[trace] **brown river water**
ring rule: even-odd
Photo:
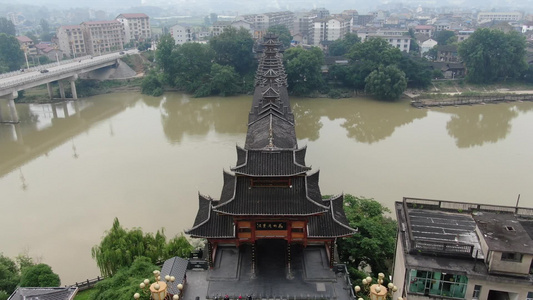
[[[12,258],[23,252],[49,265],[60,275],[63,284],[70,284],[100,275],[90,251],[111,226],[116,216],[125,228],[141,227],[145,232],[164,228],[169,238],[192,226],[198,206],[198,192],[218,198],[222,188],[222,174],[236,163],[236,145],[244,145],[251,96],[195,99],[181,93],[168,93],[158,99],[133,92],[103,95],[55,105],[16,105],[22,123],[16,125],[0,124],[0,201],[2,213],[0,220],[0,252]],[[360,98],[338,100],[291,98],[296,121],[296,131],[300,147],[308,146],[306,164],[320,171],[322,194],[346,193],[373,198],[390,208],[404,196],[514,206],[520,193],[520,206],[533,207],[533,102],[426,109],[415,109],[406,101],[390,103]],[[8,110],[2,101],[1,112],[5,121]]]

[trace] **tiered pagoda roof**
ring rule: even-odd
[[[290,106],[287,88],[287,81],[282,59],[281,44],[275,35],[267,33],[262,46],[262,54],[256,74],[255,90],[248,122],[248,130],[244,147],[237,147],[237,165],[230,170],[234,173],[224,172],[224,183],[220,199],[216,200],[205,196],[199,195],[199,210],[193,226],[187,233],[196,237],[225,239],[235,237],[234,217],[265,217],[269,218],[308,217],[308,238],[332,238],[351,235],[356,232],[349,224],[343,211],[343,195],[323,200],[319,185],[319,172],[309,173],[311,169],[305,165],[306,148],[298,148],[294,123],[294,116]]]

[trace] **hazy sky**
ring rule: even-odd
[[[67,0],[17,0],[16,3],[21,4],[43,5],[53,9],[64,9],[77,7],[99,9],[105,10],[109,12],[147,5],[151,6],[172,7],[179,11],[181,9],[187,13],[202,14],[231,12],[241,14],[255,12],[265,12],[283,10],[290,10],[295,11],[323,7],[329,9],[331,13],[339,12],[345,9],[355,9],[363,13],[388,5],[406,4],[412,6],[434,7],[451,6],[461,6],[469,9],[476,8],[483,10],[489,10],[494,9],[521,10],[528,13],[533,6],[533,0],[405,0],[401,1],[395,0],[378,0],[374,1],[362,0],[343,1],[333,0],[268,0],[264,1],[250,0],[138,0],[81,0],[77,1]],[[0,5],[8,5],[12,3],[5,0],[0,0]]]

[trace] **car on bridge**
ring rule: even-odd
[[[47,69],[44,69],[40,70],[40,73],[47,73],[50,71]]]

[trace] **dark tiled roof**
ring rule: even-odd
[[[180,257],[176,256],[165,261],[161,270],[161,280],[165,280],[164,279],[166,275],[174,276],[176,280],[173,284],[168,283],[168,291],[174,295],[179,294],[179,290],[177,288],[177,284],[184,282],[184,278],[187,270],[188,263],[189,261]]]
[[[279,149],[297,149],[297,142],[295,134],[294,124],[289,121],[274,114],[269,114],[249,125],[245,148],[250,149],[266,149],[270,148]]]
[[[282,216],[303,215],[313,215],[322,213],[326,211],[328,207],[318,202],[319,200],[310,198],[307,192],[311,186],[307,186],[307,181],[305,176],[292,177],[292,187],[252,187],[251,182],[249,177],[239,176],[236,180],[234,197],[227,199],[221,199],[220,204],[214,207],[215,211],[223,214],[240,215]],[[315,195],[321,192],[310,191],[309,194]]]
[[[223,187],[219,203],[224,203],[228,201],[233,198],[234,198],[235,194],[236,186],[236,177],[226,172],[224,172],[223,181]]]
[[[235,236],[232,216],[223,216],[213,212],[212,207],[216,202],[201,195],[199,197],[200,201],[200,205],[194,225],[190,230],[186,231],[186,233],[196,237],[209,238],[234,238]]]
[[[246,154],[247,156],[246,150],[245,150],[242,148],[237,146],[237,166],[239,166],[245,164],[246,160]]]
[[[330,210],[325,214],[311,218],[309,218],[308,229],[308,237],[313,238],[330,238],[348,236],[355,234],[357,230],[350,227],[344,212],[343,203],[343,194],[328,200]]]
[[[322,202],[322,195],[320,191],[319,182],[319,171],[317,171],[307,177],[307,185],[309,198],[313,199],[316,203],[320,203],[323,205],[328,205]]]
[[[239,174],[254,176],[292,176],[304,173],[311,169],[303,165],[298,164],[295,159],[296,151],[290,150],[271,151],[257,150],[248,150],[245,162],[231,169],[236,173]]]
[[[76,287],[52,287],[48,288],[42,287],[19,287],[7,300],[69,300],[73,299],[79,289]]]
[[[305,159],[306,151],[307,147],[306,146],[304,147],[299,149],[295,151],[295,162],[300,165],[305,166]]]

